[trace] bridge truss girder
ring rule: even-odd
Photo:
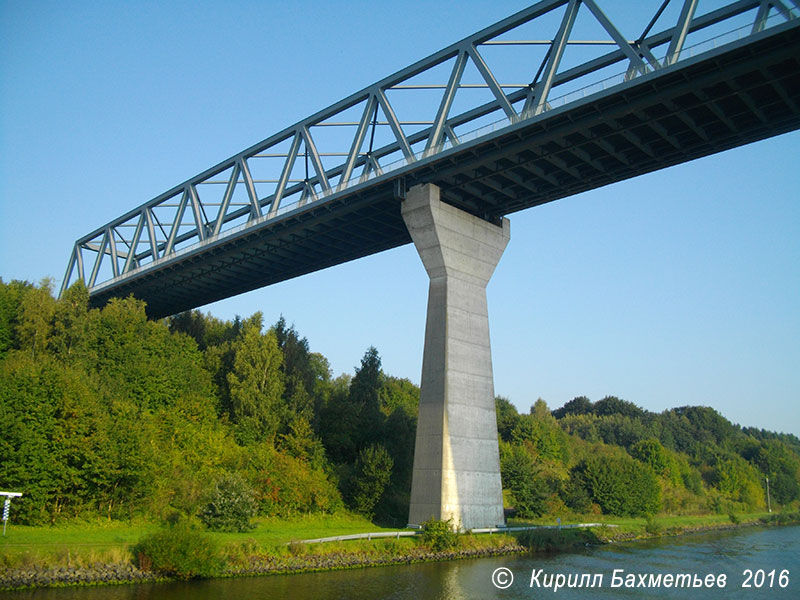
[[[94,306],[128,292],[147,300],[151,316],[162,316],[409,242],[397,203],[409,186],[429,182],[439,185],[444,200],[487,220],[593,188],[799,127],[798,30],[800,0],[741,0],[697,17],[697,0],[684,0],[677,23],[659,33],[649,35],[659,11],[636,42],[626,39],[593,0],[545,0],[432,55],[247,149],[76,241],[61,291],[78,278],[87,282]],[[541,45],[544,55],[539,66],[524,63],[520,76],[530,83],[501,83],[487,59],[491,50]],[[691,37],[728,25],[739,25],[739,39],[722,39],[718,48],[690,48]],[[513,40],[506,36],[547,18],[556,28],[545,40]],[[611,39],[590,41],[572,38],[577,18],[591,19]],[[595,57],[573,66],[564,65],[565,49],[571,44],[596,48]],[[417,105],[404,106],[403,95],[421,91],[432,92],[435,100]],[[609,80],[600,79],[611,70],[619,72]],[[471,91],[481,92],[469,103]]]

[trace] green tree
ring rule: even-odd
[[[619,445],[626,449],[640,441],[650,436],[650,432],[640,419],[620,414],[607,414],[599,418],[594,424],[595,429],[600,437],[606,444],[613,445]]]
[[[669,460],[666,451],[659,441],[653,438],[650,438],[636,443],[630,447],[629,452],[636,459],[647,465],[658,475],[663,475],[669,465]]]
[[[52,281],[46,278],[36,287],[26,289],[21,298],[17,329],[17,335],[20,343],[20,347],[25,349],[31,353],[32,358],[36,358],[38,353],[45,352],[52,330],[52,322],[55,309],[55,301],[52,295]]]
[[[643,417],[645,413],[641,408],[632,403],[613,396],[608,396],[593,404],[593,413],[599,416],[616,415],[620,415],[630,417],[635,419]]]
[[[355,434],[358,424],[359,415],[349,401],[350,376],[343,374],[332,381],[328,387],[324,399],[321,403],[318,411],[319,415],[318,432],[328,455],[334,463],[353,463],[357,454],[357,440]]]
[[[798,483],[798,473],[800,473],[800,458],[791,451],[789,446],[777,439],[767,439],[757,444],[757,448],[751,460],[765,476],[770,477],[772,495],[777,503],[786,504],[800,497],[800,483]]]
[[[381,412],[386,415],[382,443],[393,460],[393,466],[391,478],[375,511],[376,517],[386,522],[405,524],[408,514],[413,466],[415,438],[419,398],[419,388],[408,380],[384,375],[380,392]]]
[[[200,519],[208,528],[216,531],[239,532],[245,532],[254,528],[251,519],[256,513],[257,505],[253,490],[241,476],[235,473],[226,473],[215,484],[209,495],[207,503],[200,513]]]
[[[535,402],[531,407],[529,413],[538,420],[544,420],[552,418],[551,412],[546,402],[542,398],[538,398]]]
[[[210,393],[210,384],[208,376],[202,366],[201,356],[194,341],[185,335],[173,335],[163,322],[149,321],[146,316],[144,303],[129,296],[125,299],[113,299],[100,311],[91,311],[91,336],[88,341],[93,348],[92,367],[98,373],[105,397],[133,402],[145,410],[156,410],[170,406],[178,398],[186,395],[207,397]]]
[[[579,396],[568,402],[562,407],[553,411],[552,413],[555,418],[560,419],[568,415],[577,415],[592,414],[593,410],[593,404],[586,396]]]
[[[298,416],[290,423],[288,432],[279,436],[279,442],[278,447],[292,456],[296,458],[310,462],[314,466],[322,468],[326,464],[324,447],[320,441],[316,436],[311,426],[304,416]]]
[[[228,376],[234,369],[234,363],[237,351],[242,343],[245,330],[255,328],[260,332],[263,326],[263,318],[261,312],[257,312],[243,321],[238,315],[233,322],[222,322],[212,318],[207,318],[200,328],[202,332],[202,342],[198,342],[198,347],[203,348],[203,366],[211,375],[214,394],[217,400],[217,410],[220,417],[233,418],[233,410]],[[173,330],[180,332],[176,323],[171,321],[170,325]]]
[[[295,414],[304,418],[311,422],[314,418],[314,395],[320,382],[320,374],[309,350],[309,345],[307,339],[300,336],[293,326],[287,328],[285,320],[282,315],[273,327],[278,345],[283,354],[284,360],[281,368],[283,373],[286,388],[284,394],[290,408]]]
[[[592,414],[567,414],[559,419],[558,424],[567,434],[574,436],[592,443],[602,441],[596,427],[599,418]]]
[[[628,457],[594,456],[589,458],[576,468],[572,475],[580,478],[591,497],[601,508],[604,513],[618,515],[642,515],[655,514],[660,508],[660,490],[655,476],[652,470]]]
[[[320,436],[328,454],[334,462],[352,464],[356,461],[359,449],[377,443],[383,439],[385,418],[381,403],[384,376],[381,370],[381,362],[377,350],[371,346],[362,358],[360,366],[351,380],[346,377],[337,378],[329,390],[325,404],[320,407]]]
[[[496,414],[498,433],[501,439],[505,441],[510,441],[512,432],[518,424],[520,416],[515,406],[506,398],[498,395],[495,399]]]
[[[672,428],[677,445],[676,449],[687,453],[696,457],[702,449],[707,450],[713,446],[721,446],[735,438],[738,433],[737,428],[729,421],[712,408],[700,406],[684,406],[667,411],[675,417],[672,423]]]
[[[419,388],[406,378],[401,378],[385,375],[381,379],[381,387],[379,391],[379,397],[381,409],[384,415],[388,416],[398,409],[410,416],[416,416],[418,413],[419,395]]]
[[[511,491],[515,503],[514,507],[518,516],[522,518],[533,518],[539,516],[545,512],[548,493],[546,486],[539,476],[539,471],[533,457],[521,443],[502,443],[500,457],[501,475],[503,487]]]
[[[380,396],[383,385],[383,374],[381,368],[381,359],[376,348],[370,347],[365,353],[361,361],[361,366],[357,370],[350,384],[349,397],[350,404],[358,414],[358,420],[357,431],[353,432],[358,441],[357,446],[362,447],[382,440],[384,416],[381,410]]]
[[[769,479],[770,487],[770,492],[774,500],[781,504],[787,504],[799,498],[800,498],[800,484],[795,476],[785,472],[779,472]]]
[[[747,504],[750,509],[761,508],[765,505],[762,478],[756,469],[741,457],[732,453],[723,452],[715,455],[712,469],[708,473],[708,477],[713,485],[731,500]]]
[[[333,513],[342,507],[342,498],[330,476],[324,469],[315,467],[311,462],[278,450],[269,440],[244,447],[239,447],[234,461],[230,466],[240,472],[253,487],[259,506],[259,515],[284,517],[313,512]]]
[[[393,462],[393,467],[390,480],[378,506],[375,510],[376,516],[393,523],[405,524],[404,519],[407,519],[410,500],[417,418],[416,414],[412,415],[408,414],[404,408],[396,407],[386,420],[385,427],[384,444]]]
[[[78,360],[94,361],[94,354],[92,344],[93,332],[89,331],[91,324],[88,306],[89,297],[88,290],[80,280],[67,289],[59,300],[55,304],[53,312],[52,336],[49,342],[49,348],[53,355],[64,361],[74,362]]]
[[[378,503],[390,479],[393,465],[393,459],[382,445],[376,444],[362,449],[359,453],[355,466],[353,478],[351,485],[351,506],[357,512],[371,518],[374,514],[374,508]]]
[[[21,306],[23,297],[34,287],[29,283],[15,280],[5,284],[0,277],[0,359],[4,358],[9,351],[14,348],[19,348],[19,338],[17,330],[22,311]]]
[[[272,330],[263,335],[258,327],[251,325],[245,328],[241,343],[237,349],[232,371],[227,375],[231,400],[231,420],[235,423],[238,439],[245,444],[266,439],[273,439],[286,423],[288,411],[282,397],[284,389],[282,369],[282,354],[278,348],[276,336]]]
[[[511,434],[511,440],[518,443],[529,442],[539,455],[566,463],[569,455],[567,437],[549,412],[545,413],[538,413],[542,416],[533,415],[521,415],[516,426]]]
[[[91,406],[91,393],[78,374],[49,359],[41,357],[35,362],[27,351],[6,358],[0,365],[0,406],[3,417],[3,433],[0,437],[0,455],[2,459],[0,482],[2,489],[24,490],[24,500],[15,503],[15,519],[30,524],[53,522],[62,517],[74,516],[87,500],[87,483],[82,467],[91,447],[91,431],[88,420],[84,420],[86,408]]]

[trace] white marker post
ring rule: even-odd
[[[5,536],[6,531],[6,527],[9,516],[10,510],[11,498],[18,497],[22,496],[23,494],[19,492],[10,492],[0,491],[0,496],[5,497],[4,501],[2,517],[3,523],[3,536]]]
[[[769,490],[769,479],[767,475],[766,480],[766,488],[767,494],[768,508],[768,512],[771,513],[770,493]]]

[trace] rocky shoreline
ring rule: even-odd
[[[290,557],[251,557],[250,563],[246,566],[229,570],[227,574],[235,576],[322,571],[374,566],[384,566],[436,561],[482,558],[524,552],[525,548],[513,541],[500,547],[460,549],[449,551],[434,552],[421,549],[417,549],[401,555],[368,555],[348,552]]]
[[[355,552],[335,552],[323,554],[301,554],[290,556],[250,556],[246,563],[230,567],[224,572],[223,577],[250,576],[336,570],[363,567],[397,565],[425,562],[489,557],[526,552],[526,548],[513,539],[501,545],[475,548],[463,548],[436,552],[421,548],[415,548],[401,554],[390,554]],[[103,563],[84,567],[58,567],[36,566],[0,569],[0,590],[40,587],[95,585],[152,582],[170,580],[156,573],[142,570],[130,563],[118,564],[107,564]],[[621,532],[600,537],[603,543],[625,542],[640,539],[675,536],[714,530],[732,529],[764,524],[758,521],[716,524],[665,530],[657,534],[642,535],[629,532]]]
[[[223,577],[249,576],[335,570],[363,567],[396,565],[423,562],[489,557],[524,552],[526,548],[514,542],[495,547],[459,549],[448,551],[433,552],[422,549],[415,549],[401,555],[387,555],[341,552],[319,555],[312,554],[286,557],[266,556],[251,556],[247,565],[238,565],[225,571]],[[142,570],[127,562],[127,564],[95,564],[88,567],[46,567],[38,566],[0,570],[0,590],[61,586],[136,583],[164,581],[169,579],[155,573]]]
[[[156,574],[143,571],[129,563],[123,564],[113,564],[99,563],[86,567],[55,567],[37,566],[0,570],[0,590],[40,587],[79,585],[94,585],[149,582],[161,580]]]

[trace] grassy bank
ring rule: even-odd
[[[203,533],[214,545],[219,566],[217,574],[225,576],[309,571],[485,556],[519,552],[556,552],[596,544],[759,524],[784,524],[800,522],[800,513],[785,515],[753,513],[737,515],[662,516],[651,519],[590,516],[563,521],[563,525],[590,521],[604,524],[590,529],[543,529],[507,534],[479,535],[461,534],[452,546],[436,547],[424,537],[329,542],[320,544],[303,544],[299,540],[357,533],[399,531],[379,527],[360,517],[346,514],[331,516],[306,516],[293,519],[260,519],[252,531],[245,533]],[[158,578],[159,573],[140,567],[135,551],[137,542],[161,529],[159,525],[149,523],[90,522],[48,527],[10,526],[7,536],[0,538],[0,588],[33,585],[74,584],[109,581],[137,581]],[[553,525],[553,518],[533,521],[512,521],[508,525]]]
[[[664,515],[651,518],[639,517],[620,517],[601,515],[594,515],[562,520],[563,525],[590,521],[614,526],[613,529],[595,528],[596,531],[601,531],[607,541],[617,541],[627,539],[635,539],[666,535],[676,535],[709,529],[724,528],[742,525],[750,525],[762,523],[766,524],[770,518],[770,513],[760,512],[733,515],[721,514],[689,515]],[[508,525],[553,525],[552,519],[538,519],[536,520],[511,520]]]
[[[779,525],[800,523],[800,513],[778,513],[757,512],[735,515],[714,514],[698,515],[663,515],[650,518],[636,517],[588,516],[582,519],[603,524],[590,530],[596,536],[598,543],[607,543],[686,534],[717,529],[725,529],[758,525]],[[511,520],[508,525],[522,526],[551,525],[552,520],[539,519],[530,521],[520,520]],[[580,519],[563,520],[564,525],[582,522]]]
[[[328,570],[365,566],[395,564],[493,555],[523,550],[511,536],[459,536],[456,546],[442,550],[431,548],[422,537],[343,541],[307,545],[299,540],[371,532],[394,532],[399,530],[379,527],[359,516],[340,514],[333,516],[306,516],[293,519],[257,519],[256,528],[246,533],[225,533],[193,532],[211,541],[215,548],[216,576],[229,576]],[[108,582],[133,582],[165,578],[161,574],[142,565],[136,552],[138,542],[162,530],[161,526],[150,523],[89,522],[49,527],[10,527],[7,537],[0,539],[0,588]]]
[[[52,527],[32,527],[10,524],[6,536],[0,538],[0,568],[11,568],[46,565],[62,567],[85,566],[98,562],[129,562],[133,560],[131,549],[140,539],[161,529],[161,525],[150,522],[99,521],[73,522]],[[264,551],[275,550],[293,541],[318,537],[395,530],[382,528],[357,515],[342,514],[338,515],[314,515],[302,516],[292,519],[255,519],[256,528],[246,533],[226,533],[210,532],[207,534],[223,547],[237,548],[244,545]]]

